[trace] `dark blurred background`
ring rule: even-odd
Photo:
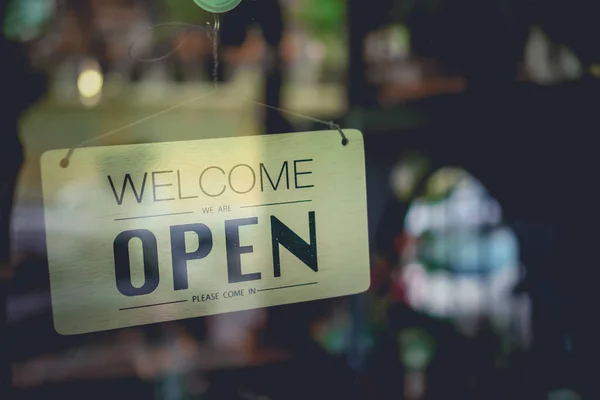
[[[215,70],[212,41],[205,31],[185,26],[214,24],[214,17],[188,0],[0,0],[3,111],[0,115],[0,398],[31,399],[61,398],[236,399],[528,399],[598,399],[595,308],[597,213],[595,182],[600,76],[600,2],[583,0],[243,0],[239,7],[220,16],[219,63]],[[215,79],[222,86],[219,92],[98,141],[98,145],[201,139],[324,129],[315,123],[251,104],[247,98],[363,131],[365,137],[372,282],[369,292],[361,295],[77,336],[59,336],[52,325],[38,157],[47,149],[68,148],[209,91]]]

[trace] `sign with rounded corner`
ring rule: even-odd
[[[71,335],[354,294],[366,291],[370,284],[363,134],[355,130],[344,130],[349,142],[342,146],[339,131],[326,131],[161,143],[82,148],[74,151],[68,163],[61,163],[69,150],[53,150],[43,154],[41,162],[47,245],[54,326],[59,334]]]

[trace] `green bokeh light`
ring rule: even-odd
[[[6,16],[5,16],[3,33],[11,40],[22,41],[30,40],[42,33],[48,21],[54,16],[55,8],[55,1],[41,0],[11,0],[8,5]]]
[[[215,13],[223,13],[229,11],[238,6],[241,2],[241,0],[194,0],[195,3],[201,8],[207,11]]]

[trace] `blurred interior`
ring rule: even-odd
[[[70,398],[227,399],[594,399],[598,390],[591,377],[594,336],[590,325],[594,215],[591,192],[600,76],[600,52],[596,43],[600,5],[592,1],[519,0],[244,0],[238,8],[219,16],[218,49],[207,33],[217,20],[190,0],[2,0],[2,78],[6,108],[1,118],[2,208],[0,219],[9,236],[2,254],[5,319],[0,354],[7,399]],[[327,129],[299,114],[361,130],[365,136],[372,286],[365,294],[77,336],[60,336],[53,329],[49,289],[39,159],[43,151],[84,145],[106,145],[228,137]],[[292,112],[261,107],[252,100]],[[216,83],[220,91],[207,96]]]

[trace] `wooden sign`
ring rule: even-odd
[[[52,305],[55,329],[62,334],[76,334],[354,294],[364,291],[370,286],[363,134],[355,130],[347,130],[348,144],[343,147],[338,131],[326,131],[179,142],[84,148],[75,150],[67,167],[60,166],[67,150],[46,151],[41,160]]]

